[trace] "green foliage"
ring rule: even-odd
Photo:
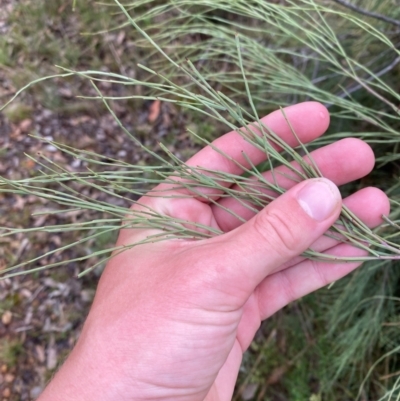
[[[100,56],[93,58],[94,53],[100,54],[104,49],[101,39],[93,40],[88,36],[76,35],[77,31],[82,34],[88,26],[93,28],[97,26],[98,30],[106,29],[113,17],[92,1],[79,2],[76,12],[72,14],[70,4],[62,0],[56,0],[51,2],[42,1],[34,2],[24,2],[16,6],[9,20],[13,30],[9,33],[8,52],[11,60],[18,56],[23,57],[18,62],[23,62],[26,67],[36,67],[36,71],[40,73],[40,66],[44,61],[59,60],[72,67],[88,63],[92,66],[100,66]]]
[[[263,199],[250,177],[279,194],[284,190],[265,181],[257,168],[252,165],[243,177],[225,175],[215,172],[190,170],[164,147],[164,153],[145,147],[122,123],[113,110],[114,102],[161,99],[198,116],[193,119],[192,136],[197,143],[208,144],[216,134],[215,124],[235,130],[274,160],[263,167],[272,170],[276,163],[288,164],[289,159],[301,162],[301,152],[353,135],[372,144],[377,156],[377,168],[367,181],[348,187],[346,192],[368,185],[380,186],[391,198],[393,210],[386,224],[373,231],[365,227],[344,209],[336,230],[358,246],[372,245],[364,267],[346,279],[289,307],[286,313],[272,319],[263,330],[284,334],[286,346],[280,341],[268,339],[268,335],[255,343],[244,361],[241,380],[259,384],[258,398],[269,399],[278,394],[293,400],[313,399],[334,400],[376,399],[393,400],[400,398],[398,353],[399,287],[398,259],[399,253],[400,186],[398,177],[400,130],[399,103],[400,55],[397,30],[387,22],[346,9],[333,2],[306,0],[276,2],[235,0],[209,1],[172,0],[163,2],[144,0],[123,4],[116,0],[99,14],[93,13],[90,2],[76,2],[76,15],[65,11],[65,19],[81,30],[99,21],[98,31],[114,27],[116,31],[132,27],[143,36],[134,42],[143,55],[140,76],[133,78],[120,72],[121,64],[115,61],[113,72],[97,71],[103,62],[101,58],[93,60],[91,54],[106,52],[105,44],[97,38],[82,36],[80,46],[88,48],[88,54],[78,54],[68,44],[68,31],[41,30],[38,26],[49,20],[65,3],[61,1],[19,10],[15,18],[25,19],[33,16],[37,24],[19,26],[12,47],[1,54],[6,65],[14,53],[23,51],[29,65],[48,58],[61,58],[65,67],[57,78],[78,78],[92,83],[93,95],[84,97],[86,102],[96,101],[111,113],[124,132],[157,162],[157,166],[132,165],[114,159],[115,171],[98,155],[53,142],[49,144],[93,167],[84,173],[71,173],[47,158],[34,158],[44,173],[28,180],[10,181],[2,179],[4,191],[35,195],[59,204],[52,214],[81,209],[93,218],[84,222],[39,228],[6,230],[2,236],[41,231],[79,231],[80,239],[60,248],[64,250],[94,240],[107,242],[122,225],[163,229],[150,242],[172,238],[202,238],[221,234],[206,227],[183,228],[182,222],[169,219],[151,210],[141,214],[83,196],[70,184],[76,182],[122,200],[139,196],[162,180],[191,179],[195,182],[182,187],[193,190],[198,187],[220,188],[219,182],[240,183],[247,191],[240,194],[225,188],[224,196],[233,196],[255,209],[271,201]],[[329,132],[307,148],[301,145],[296,149],[285,146],[283,156],[275,152],[268,141],[278,143],[278,138],[258,121],[260,116],[280,106],[311,99],[324,103],[331,111],[332,123]],[[395,8],[393,0],[369,0],[361,5],[364,9],[400,19],[400,7]],[[107,96],[99,88],[104,81],[132,91],[123,97]],[[263,390],[266,376],[283,366],[284,370],[278,382]],[[303,163],[304,172],[292,171],[300,179],[318,176],[316,167]],[[263,136],[257,138],[251,130],[239,130],[253,121]],[[94,251],[96,256],[107,260],[110,249]],[[36,266],[39,256],[31,261],[33,272],[50,266]],[[307,257],[320,259],[324,256],[308,251]],[[108,216],[99,219],[96,212]],[[32,42],[22,40],[28,35]]]
[[[10,340],[6,338],[2,338],[0,341],[0,360],[2,364],[6,364],[10,368],[14,367],[17,362],[19,357],[23,352],[23,344],[16,340]]]
[[[32,115],[32,111],[33,111],[31,107],[19,102],[15,102],[9,106],[4,112],[5,116],[13,123],[18,123],[22,121],[31,117]]]

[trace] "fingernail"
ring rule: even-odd
[[[318,221],[322,221],[331,216],[341,199],[341,195],[337,187],[329,180],[321,178],[317,178],[309,181],[297,194],[297,200],[302,208],[309,216]]]

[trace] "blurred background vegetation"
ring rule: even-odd
[[[234,32],[243,34],[243,58],[258,113],[262,115],[281,106],[307,100],[319,100],[328,106],[332,116],[331,128],[314,147],[347,136],[360,136],[373,146],[378,161],[375,171],[369,176],[342,189],[343,195],[368,185],[378,186],[391,195],[394,220],[400,213],[398,197],[400,119],[398,114],[400,86],[400,4],[398,0],[377,0],[353,1],[315,0],[332,11],[321,16],[312,9],[314,2],[277,0],[245,2],[230,0],[215,2],[154,1],[142,0],[127,6],[141,28],[148,32],[175,61],[190,59],[214,87],[250,108],[237,63]],[[399,263],[389,261],[373,261],[333,286],[294,302],[264,323],[244,358],[234,400],[400,400],[399,327],[400,323]],[[63,244],[80,240],[80,231],[49,233],[37,232],[30,236],[0,237],[0,269],[35,257],[40,253],[52,252],[38,266],[72,260],[64,266],[0,281],[0,388],[3,399],[18,400],[34,399],[68,353],[77,337],[94,292],[101,268],[79,279],[75,276],[89,266],[89,261],[79,259],[111,246],[116,237],[114,231],[68,249],[64,253],[53,252]],[[191,84],[131,26],[118,8],[89,1],[77,1],[75,12],[70,0],[39,1],[19,0],[0,0],[0,104],[5,103],[24,85],[41,77],[61,73],[56,64],[74,70],[112,72],[144,82],[151,82],[151,73],[136,66],[143,64],[189,88]],[[28,135],[39,135],[53,141],[102,155],[105,161],[115,160],[148,166],[155,160],[126,137],[104,106],[75,96],[94,94],[89,81],[74,76],[44,81],[32,87],[13,102],[0,116],[0,174],[10,180],[31,177],[39,167],[25,153],[50,157],[70,171],[80,171],[84,166],[57,148]],[[201,147],[202,142],[188,134],[186,127],[210,141],[227,130],[223,124],[175,104],[152,99],[155,90],[142,85],[130,87],[102,81],[98,87],[108,96],[133,98],[110,102],[120,122],[149,148],[161,153],[159,142],[184,160]],[[33,227],[64,223],[63,216],[43,214],[53,205],[38,198],[0,192],[0,227]],[[75,190],[98,201],[112,203],[116,200],[77,182]],[[295,7],[292,14],[262,14],[263,3],[276,7]],[[85,219],[72,211],[68,218],[77,223]],[[118,206],[127,206],[130,202],[120,199]]]

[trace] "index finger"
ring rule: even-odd
[[[312,141],[320,136],[325,132],[329,125],[330,120],[328,110],[321,104],[317,102],[305,102],[284,108],[284,114],[281,110],[277,110],[259,120],[291,147],[299,146],[298,139],[303,143],[307,143]],[[267,156],[265,152],[257,148],[246,140],[237,131],[232,131],[220,137],[204,148],[186,162],[186,165],[196,167],[238,175],[244,173],[241,167],[250,168],[249,159],[254,166],[266,160]],[[278,146],[272,143],[271,144],[276,150],[280,150]],[[290,121],[293,131],[287,121]],[[298,138],[292,133],[295,132]]]
[[[231,131],[215,140],[188,160],[184,165],[198,169],[198,174],[211,175],[213,171],[235,175],[240,175],[247,169],[266,160],[268,156],[265,151],[258,148],[247,140],[239,132]],[[260,119],[261,123],[292,148],[298,146],[299,142],[306,143],[313,141],[325,132],[329,125],[330,120],[328,110],[321,104],[317,102],[305,102],[284,108],[284,112],[277,110]],[[198,186],[189,178],[174,176],[165,182],[160,184],[150,192],[153,197],[145,196],[141,201],[154,207],[170,203],[169,197],[177,196],[182,197],[188,196],[193,197],[202,202],[206,203],[217,200],[221,194],[221,190]],[[252,132],[261,136],[261,132],[254,123],[250,128]],[[218,183],[225,188],[230,185],[229,180]],[[279,147],[276,143],[269,142],[279,152]],[[162,192],[163,197],[157,197],[157,192]],[[189,188],[191,183],[195,186]]]

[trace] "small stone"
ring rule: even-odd
[[[22,132],[26,132],[29,131],[32,125],[32,120],[30,119],[24,119],[19,125]]]
[[[254,399],[254,396],[258,388],[258,385],[254,383],[251,383],[246,386],[241,395],[242,396],[242,400],[246,401]]]
[[[7,373],[4,377],[5,382],[10,383],[12,383],[14,381],[15,377],[13,374],[9,373]]]
[[[52,145],[48,145],[44,147],[46,148],[45,149],[50,152],[56,152],[57,150],[58,149],[54,146]]]
[[[3,364],[0,369],[0,372],[4,374],[5,373],[7,372],[8,368],[6,364]]]
[[[47,355],[46,366],[48,370],[52,370],[56,368],[57,364],[57,349],[56,349],[54,337],[51,337],[47,348]]]
[[[11,390],[9,388],[5,388],[2,393],[2,396],[5,398],[9,398],[11,394]]]
[[[118,150],[117,156],[118,154],[118,158],[125,158],[127,155],[127,151],[125,150],[120,150],[119,152]]]
[[[83,302],[87,303],[92,302],[95,294],[95,291],[90,289],[86,289],[81,291],[81,298]]]
[[[42,392],[42,388],[39,386],[37,386],[35,387],[30,390],[30,395],[32,399],[37,399]]]
[[[46,359],[44,347],[37,345],[35,348],[37,356],[37,358],[40,363],[44,363]]]
[[[32,297],[32,292],[29,290],[25,288],[22,288],[20,292],[20,294],[23,298],[27,298],[28,299]]]
[[[4,312],[1,319],[3,324],[6,326],[7,326],[11,323],[12,319],[12,313],[11,311],[8,311]]]
[[[22,288],[20,292],[21,296],[22,297],[28,299],[32,296],[32,291],[30,291],[26,288]]]

